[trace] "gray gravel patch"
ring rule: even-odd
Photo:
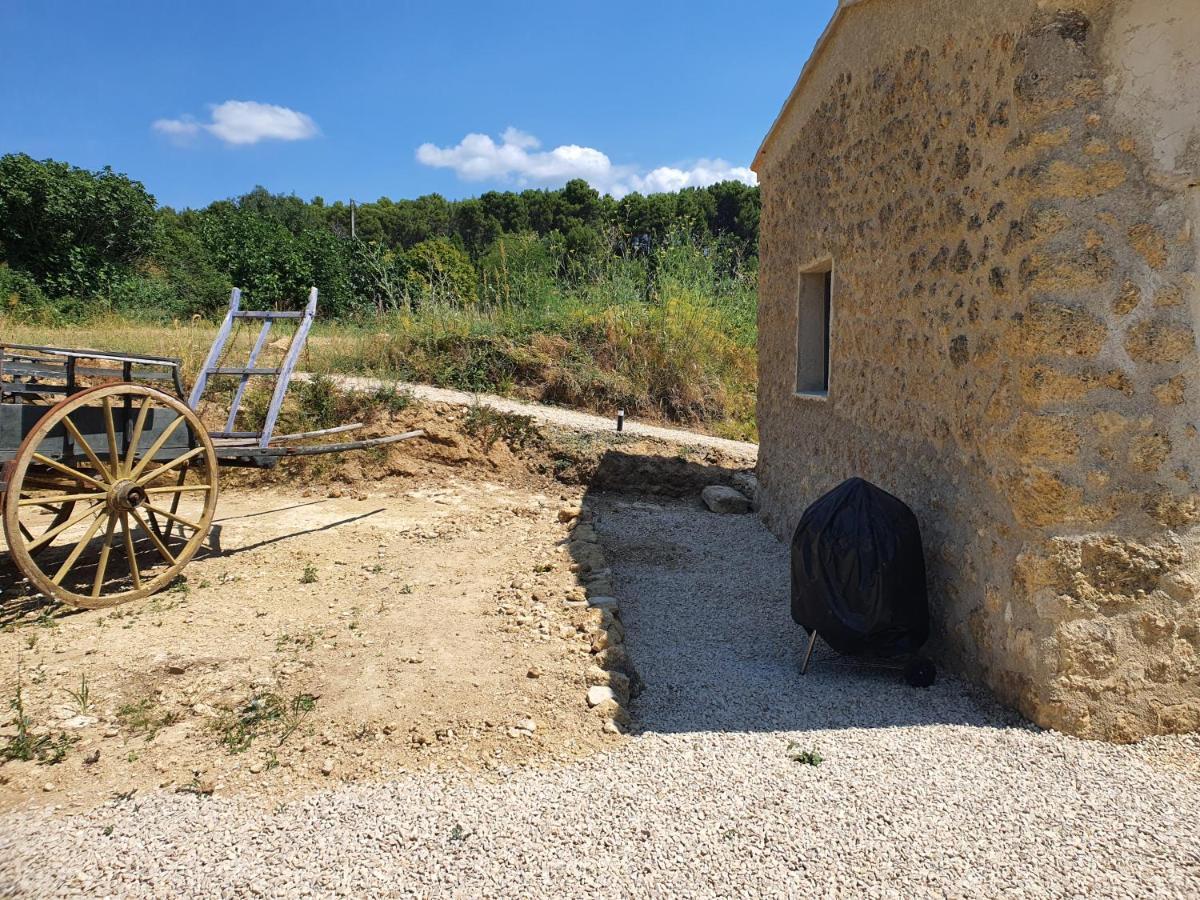
[[[923,896],[992,897],[1197,896],[1200,892],[1200,777],[1166,763],[1200,751],[1194,735],[1122,747],[1083,742],[1033,728],[957,679],[944,678],[928,691],[911,690],[893,673],[823,662],[804,677],[797,675],[802,642],[787,613],[786,552],[752,516],[717,516],[692,503],[657,503],[592,496],[597,528],[609,551],[632,652],[648,686],[633,708],[643,731],[620,749],[558,768],[509,772],[504,778],[416,774],[384,784],[337,787],[266,811],[246,799],[171,795],[128,800],[71,818],[40,811],[0,819],[0,891],[32,895],[221,896],[433,895],[438,896]],[[788,745],[820,754],[816,767],[792,760]]]

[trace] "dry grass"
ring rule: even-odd
[[[321,323],[314,328],[299,366],[306,371],[357,374],[520,396],[609,414],[622,407],[632,416],[683,424],[732,438],[756,439],[754,410],[756,358],[753,343],[732,324],[727,311],[682,292],[662,303],[606,305],[569,303],[539,309],[428,307],[359,324]],[[0,319],[0,332],[7,342],[78,347],[172,356],[182,359],[186,380],[200,367],[217,330],[216,324],[198,318],[163,325],[112,317],[53,327]],[[257,330],[244,327],[235,332],[226,359],[245,360]],[[287,323],[278,323],[272,333],[273,341],[291,334]]]

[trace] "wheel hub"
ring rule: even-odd
[[[147,499],[145,489],[132,480],[121,480],[110,491],[108,501],[111,509],[116,513],[128,512],[136,509],[145,503]]]

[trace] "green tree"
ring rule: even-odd
[[[36,161],[24,153],[0,156],[0,252],[12,268],[29,272],[45,292],[55,297],[91,295],[126,276],[137,261],[149,253],[157,238],[155,201],[142,184],[106,168],[94,172],[51,160]]]
[[[412,302],[439,301],[465,305],[474,303],[477,298],[477,282],[475,270],[467,254],[445,238],[433,238],[417,244],[405,253],[406,273],[406,282]]]

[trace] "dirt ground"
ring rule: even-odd
[[[663,465],[647,489],[672,493],[724,465],[715,451],[561,435],[552,443],[520,422],[467,427],[468,413],[456,407],[416,404],[378,423],[374,432],[425,427],[427,436],[377,452],[288,464],[273,473],[225,473],[217,516],[220,550],[202,551],[172,588],[152,598],[105,610],[72,610],[36,598],[0,553],[0,738],[0,748],[15,739],[22,717],[41,759],[0,759],[0,810],[28,803],[80,810],[134,791],[244,792],[264,800],[294,795],[340,780],[370,779],[421,769],[503,770],[586,755],[624,740],[587,709],[585,673],[590,663],[586,600],[565,547],[568,530],[558,512],[583,496],[582,481],[599,476],[627,481],[650,473],[646,460],[658,453]]]

